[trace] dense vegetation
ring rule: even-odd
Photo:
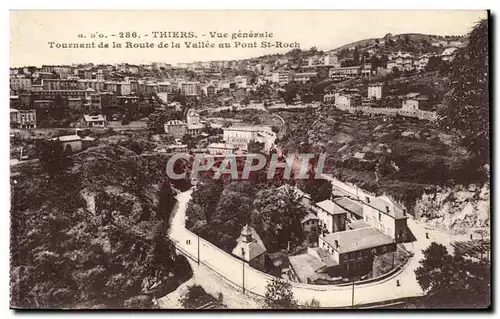
[[[297,302],[292,291],[292,287],[290,282],[282,280],[278,278],[273,278],[273,280],[268,283],[266,287],[266,291],[264,299],[265,303],[265,309],[280,309],[284,310],[289,309],[314,309],[321,308],[320,302],[313,298],[313,299],[301,305]]]
[[[468,44],[451,64],[451,68],[440,72],[430,72],[398,79],[392,79],[386,83],[387,92],[394,95],[406,94],[412,91],[420,92],[427,95],[436,103],[444,98],[438,125],[432,123],[399,117],[387,119],[382,116],[351,115],[329,106],[296,114],[288,111],[279,113],[287,122],[287,134],[280,141],[285,150],[294,151],[307,147],[327,154],[326,170],[341,180],[353,183],[364,189],[379,194],[386,193],[403,202],[410,213],[416,199],[426,192],[434,192],[437,186],[449,186],[487,183],[489,179],[489,170],[482,165],[489,163],[489,115],[487,21],[483,21],[471,32]],[[357,87],[367,87],[365,82],[345,84]]]
[[[473,159],[479,164],[489,163],[490,132],[489,72],[489,59],[488,20],[481,20],[472,31],[469,37],[469,43],[465,49],[458,51],[458,56],[453,62],[451,76],[451,89],[446,96],[444,106],[440,111],[440,124],[443,128],[456,131],[463,136],[461,142],[474,155]]]
[[[107,145],[93,148],[63,159],[49,152],[38,163],[22,164],[15,167],[11,178],[12,192],[11,225],[11,306],[29,308],[102,308],[143,307],[151,304],[138,295],[164,294],[175,287],[189,269],[185,262],[176,258],[172,243],[165,237],[169,227],[169,217],[175,201],[172,188],[164,174],[164,160],[160,158],[143,158],[121,145]],[[49,165],[52,161],[63,161],[66,165]]]
[[[226,306],[222,304],[221,300],[216,299],[205,291],[200,285],[194,285],[189,287],[187,293],[180,298],[180,302],[184,309],[206,309],[207,305],[212,309],[222,308],[226,308]],[[218,296],[222,298],[222,295]]]
[[[485,308],[491,305],[491,271],[489,263],[475,261],[464,257],[457,253],[453,255],[449,254],[443,245],[432,243],[424,252],[424,259],[420,261],[420,267],[415,270],[416,277],[421,287],[428,293],[424,303],[428,307],[434,308],[438,307],[447,308]]]
[[[191,200],[188,205],[186,227],[190,230],[228,252],[232,252],[243,227],[246,223],[255,228],[270,253],[287,247],[289,242],[292,247],[299,245],[304,238],[300,221],[306,215],[306,209],[299,201],[297,196],[293,190],[286,186],[278,187],[258,185],[248,181],[233,182],[226,184],[219,180],[207,180],[196,189]]]

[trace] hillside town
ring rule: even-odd
[[[296,300],[275,308],[424,307],[434,307],[433,302],[451,305],[450,295],[441,298],[429,283],[430,254],[451,262],[445,267],[468,267],[475,280],[470,287],[481,298],[489,288],[488,268],[490,264],[489,162],[458,142],[454,132],[441,128],[458,64],[474,45],[471,35],[449,36],[389,33],[379,38],[358,41],[330,51],[294,49],[286,53],[240,60],[206,61],[172,64],[164,62],[136,65],[126,63],[23,66],[10,68],[10,147],[13,212],[26,217],[12,228],[27,240],[17,242],[14,247],[34,256],[31,266],[14,259],[16,300],[20,306],[52,305],[85,309],[103,289],[107,301],[99,302],[99,307],[122,308],[262,308],[269,303],[271,291],[292,291]],[[74,279],[62,282],[48,280],[41,286],[44,293],[21,291],[33,270],[55,261],[57,243],[39,244],[53,230],[70,252],[59,255],[71,265]],[[218,179],[228,157],[235,158],[239,175],[254,153],[281,160],[283,167],[269,180],[258,169],[241,183],[231,175]],[[293,177],[300,174],[303,154],[312,154],[305,170],[312,173],[324,165],[320,178],[284,179],[288,167]],[[176,172],[186,172],[188,177],[178,181],[164,174],[168,159],[181,154],[188,159],[176,162]],[[199,156],[212,159],[213,167],[197,177],[194,172]],[[452,291],[466,295],[458,282]],[[45,214],[43,219],[32,219],[33,214]],[[70,289],[84,291],[78,297]],[[485,307],[481,300],[471,306]],[[327,159],[320,165],[320,154]]]
[[[244,105],[287,107],[295,104],[316,102],[328,104],[343,110],[369,114],[398,115],[436,121],[435,110],[440,101],[424,92],[412,92],[397,95],[387,90],[387,81],[378,83],[372,81],[389,76],[395,77],[405,74],[417,74],[439,70],[449,64],[457,50],[467,44],[463,38],[448,39],[440,37],[419,40],[418,45],[405,46],[413,52],[399,50],[407,43],[411,43],[411,35],[394,37],[389,34],[373,43],[346,47],[338,51],[321,52],[314,48],[308,51],[294,50],[285,55],[271,56],[239,61],[218,61],[183,63],[173,65],[162,62],[140,65],[121,64],[111,65],[45,65],[40,67],[28,66],[10,69],[10,83],[11,123],[14,128],[63,127],[79,122],[83,127],[103,126],[106,121],[135,121],[145,117],[158,107],[175,108],[176,103],[204,110],[214,109],[218,107]],[[325,84],[311,96],[311,92],[298,92],[294,97],[291,83],[304,85],[312,82]],[[347,83],[362,79],[368,84],[361,86]],[[398,100],[399,104],[384,105],[385,99]],[[102,116],[101,120],[94,120],[86,116]],[[338,89],[336,83],[342,83]]]

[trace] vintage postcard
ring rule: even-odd
[[[490,176],[489,11],[46,11],[15,10],[10,12],[10,307],[14,309],[194,309],[201,311],[227,309],[357,309],[491,309]]]

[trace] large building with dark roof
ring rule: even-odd
[[[332,258],[338,265],[338,270],[345,275],[365,274],[372,269],[373,261],[374,256],[396,250],[396,244],[394,240],[388,236],[383,234],[373,227],[363,227],[350,230],[328,234],[319,237],[319,248],[330,253]]]

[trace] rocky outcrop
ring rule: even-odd
[[[452,188],[439,188],[433,193],[424,194],[421,198],[416,201],[414,211],[417,218],[427,223],[432,227],[444,229],[449,231],[454,234],[462,234],[468,232],[471,228],[490,227],[490,187],[488,183],[481,187],[474,185],[465,186],[459,185]]]

